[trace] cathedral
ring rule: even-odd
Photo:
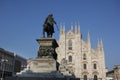
[[[105,61],[104,56],[104,50],[102,42],[102,40],[99,40],[96,49],[91,48],[90,36],[89,32],[88,35],[87,39],[85,42],[82,38],[82,35],[80,31],[80,25],[75,25],[75,29],[74,30],[72,26],[70,30],[66,32],[65,30],[65,26],[61,25],[60,28],[60,37],[58,41],[59,46],[56,51],[58,55],[58,62],[61,63],[62,63],[63,60],[67,60],[66,61],[67,70],[72,74],[78,78],[85,80],[90,80],[88,79],[93,80],[93,79],[96,80],[105,80],[106,78],[106,76]]]

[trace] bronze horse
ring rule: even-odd
[[[43,37],[45,37],[45,31],[47,33],[47,37],[50,37],[51,38],[54,32],[52,30],[52,26],[48,25],[49,24],[44,24],[43,27]]]
[[[46,19],[43,26],[43,37],[45,37],[45,31],[47,33],[47,37],[52,37],[53,33],[54,33],[54,24],[56,24],[56,23],[53,17],[52,16],[54,15],[50,14],[49,14]]]

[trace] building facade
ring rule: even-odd
[[[88,33],[88,37],[86,41],[85,42],[82,38],[82,35],[80,31],[80,25],[75,25],[75,31],[72,26],[71,28],[72,29],[67,32],[65,30],[65,26],[62,26],[61,24],[60,31],[60,38],[58,42],[59,46],[56,51],[58,55],[58,61],[60,64],[63,59],[67,60],[67,65],[69,72],[73,74],[77,77],[84,80],[91,79],[93,79],[98,80],[96,79],[105,80],[106,78],[106,72],[105,65],[104,54],[104,50],[102,42],[102,41],[101,39],[98,43],[98,45],[96,49],[92,49],[91,47],[90,36]]]
[[[27,59],[24,58],[18,55],[14,55],[15,60],[14,65],[15,65],[14,68],[14,74],[16,74],[16,73],[21,71],[22,70],[27,67]]]
[[[8,76],[12,76],[14,73],[22,71],[20,70],[23,69],[26,65],[27,67],[27,60],[24,58],[18,55],[16,55],[12,52],[6,50],[2,48],[0,48],[0,78],[3,78]]]
[[[13,69],[14,65],[14,54],[11,52],[5,50],[1,48],[0,49],[0,77],[3,78],[5,76],[12,76],[13,70],[14,72],[14,67]]]

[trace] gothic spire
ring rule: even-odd
[[[88,33],[88,39],[87,37],[88,48],[90,51],[91,47],[90,36],[89,31]]]
[[[99,50],[100,46],[100,42],[98,38],[98,42],[97,47]]]
[[[101,38],[100,43],[100,50],[103,51],[104,51],[103,48],[103,43]]]
[[[60,34],[63,34],[63,28],[61,23],[60,26]]]
[[[71,23],[71,31],[73,31],[73,23]]]
[[[98,41],[98,46],[97,49],[98,47],[98,51],[103,52],[104,52],[102,40],[103,39],[99,40]]]
[[[77,24],[75,22],[75,34],[77,34]]]
[[[63,32],[65,35],[65,22],[63,25]]]
[[[78,34],[80,34],[80,24],[78,24],[77,31]]]

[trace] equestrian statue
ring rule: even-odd
[[[43,25],[43,37],[45,37],[45,31],[47,33],[47,37],[50,37],[51,38],[54,32],[56,32],[54,31],[54,24],[56,24],[56,23],[53,17],[53,14],[49,14],[46,19]],[[56,25],[56,26],[58,26]],[[58,27],[57,28],[58,28]]]

